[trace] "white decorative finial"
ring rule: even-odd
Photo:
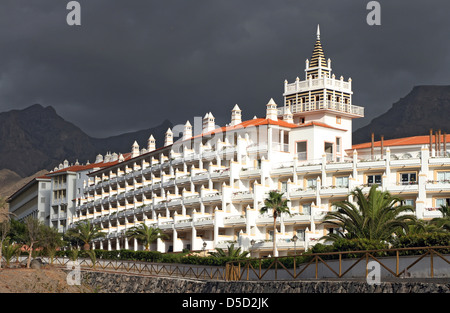
[[[320,39],[320,28],[318,23],[317,30],[317,39]]]

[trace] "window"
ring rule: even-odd
[[[414,200],[412,199],[405,199],[402,201],[402,205],[406,205],[414,207],[415,205]]]
[[[337,187],[343,187],[347,188],[348,186],[348,177],[344,176],[340,176],[342,177],[337,177],[335,178],[336,184],[335,182],[336,186]]]
[[[383,175],[379,174],[374,175],[372,174],[367,176],[367,184],[370,186],[374,184],[376,184],[380,185],[382,181],[382,176]]]
[[[440,199],[436,199],[436,207],[438,207],[438,208],[442,206],[443,205],[450,205],[450,198],[438,198]]]
[[[307,188],[311,188],[315,189],[317,185],[317,181],[316,178],[309,178],[305,180],[307,181],[306,182]]]
[[[401,173],[400,176],[400,181],[402,185],[416,184],[417,182],[416,178],[416,174],[415,172],[413,173]]]
[[[336,152],[340,154],[341,152],[341,137],[336,137]]]
[[[311,204],[303,204],[302,206],[302,210],[303,214],[308,215],[312,214],[311,213]]]
[[[328,161],[332,161],[333,159],[333,143],[325,142],[324,147],[324,151],[326,156],[326,160]]]
[[[45,197],[41,197],[41,203],[44,204],[45,204],[46,200],[46,198]]]
[[[305,229],[297,229],[296,232],[297,238],[298,236],[298,241],[305,241]]]
[[[450,182],[450,172],[445,172],[439,171],[441,172],[437,172],[437,181],[442,182]]]
[[[341,124],[341,117],[340,116],[336,116],[336,122],[337,124]]]
[[[281,184],[281,190],[283,193],[287,192],[287,183],[286,181],[282,181]]]
[[[44,189],[46,188],[46,183],[41,183],[41,188]]]
[[[297,154],[298,160],[306,160],[307,158],[307,142],[305,141],[301,141],[303,142],[297,142]]]

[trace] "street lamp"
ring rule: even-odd
[[[296,255],[296,243],[298,239],[298,238],[295,234],[292,239],[292,240],[294,243],[294,255]]]

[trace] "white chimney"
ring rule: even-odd
[[[192,126],[189,121],[187,121],[184,127],[183,136],[183,140],[186,140],[193,137],[192,130]]]
[[[137,142],[135,140],[132,146],[131,155],[132,158],[139,156],[139,146]]]
[[[170,128],[166,131],[165,135],[165,139],[164,146],[172,145],[173,143],[173,134]]]
[[[239,124],[243,122],[242,121],[241,110],[237,104],[236,104],[232,110],[231,121],[231,126],[234,126]]]
[[[274,101],[272,97],[266,106],[266,119],[271,119],[276,121],[278,120],[277,115],[277,105]]]
[[[148,142],[147,151],[149,152],[154,151],[156,148],[156,141],[154,137],[152,136],[154,135],[150,135],[149,140],[148,138]]]
[[[287,106],[285,109],[283,117],[283,120],[289,123],[293,123],[293,115],[290,109],[290,106]]]
[[[215,119],[211,112],[208,112],[203,119],[203,123],[202,132],[205,133],[209,132],[215,129]]]

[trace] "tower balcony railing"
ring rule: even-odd
[[[321,100],[319,101],[314,101],[302,103],[295,104],[290,106],[291,113],[293,114],[319,110],[332,110],[344,113],[352,114],[353,115],[364,116],[364,109],[363,107],[350,104],[328,100]],[[284,107],[282,107],[277,109],[278,116],[284,115]]]
[[[295,82],[289,84],[285,84],[285,88],[284,95],[308,91],[312,89],[324,89],[324,88],[334,90],[351,93],[352,92],[351,87],[351,83],[340,80],[333,78],[324,77],[322,78],[310,79],[302,81],[299,80]]]

